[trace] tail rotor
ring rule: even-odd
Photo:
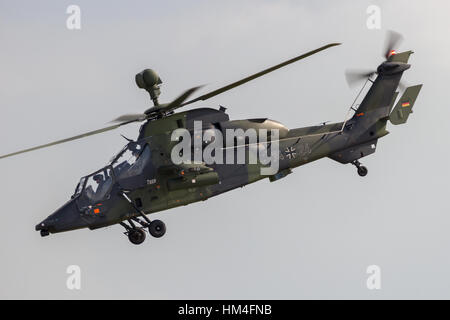
[[[397,54],[396,50],[400,45],[403,41],[403,37],[400,33],[390,30],[387,33],[383,50],[383,57],[385,58],[385,62],[389,62],[393,56]],[[352,88],[355,86],[377,74],[378,74],[378,70],[356,69],[348,69],[345,73],[346,80],[349,87]],[[402,91],[406,87],[402,84],[398,85]]]

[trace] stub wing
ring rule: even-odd
[[[216,184],[219,182],[219,175],[214,169],[209,167],[204,164],[181,164],[179,165],[173,165],[161,167],[159,170],[159,174],[165,175],[167,182],[168,190],[171,191],[200,187],[203,187]]]

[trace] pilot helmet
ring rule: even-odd
[[[139,154],[141,150],[141,145],[138,144],[138,143],[132,142],[134,143],[130,143],[128,147],[130,151],[134,154]]]
[[[97,174],[93,176],[93,179],[97,182],[103,181],[103,175],[101,174]]]

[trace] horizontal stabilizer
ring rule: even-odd
[[[422,85],[418,85],[407,88],[393,110],[389,116],[389,119],[392,124],[397,125],[406,123],[407,120],[412,110],[417,97],[420,92]]]

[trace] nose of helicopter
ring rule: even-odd
[[[78,209],[74,200],[70,200],[60,208],[40,223],[36,225],[35,230],[40,232],[42,236],[46,236],[52,233],[67,231],[77,229],[86,226],[86,222],[81,218],[80,213]]]

